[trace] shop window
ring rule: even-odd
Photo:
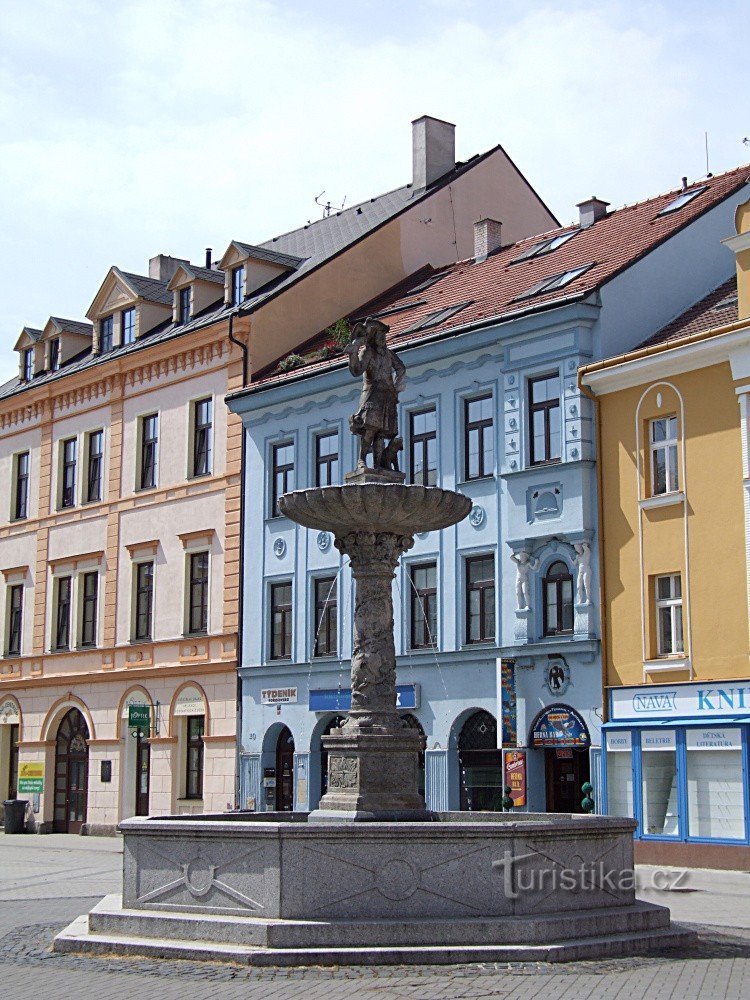
[[[435,407],[411,413],[409,419],[409,479],[412,484],[426,486],[435,486],[437,482],[437,417]]]
[[[530,446],[530,464],[534,465],[559,461],[561,457],[561,421],[560,398],[560,379],[558,374],[529,379],[528,387],[529,402]]]
[[[273,446],[271,455],[272,461],[271,501],[270,508],[272,517],[279,516],[278,500],[284,494],[295,489],[294,474],[294,442],[283,442]]]
[[[437,563],[432,562],[424,564],[409,566],[410,600],[410,647],[414,649],[435,647],[437,640]]]
[[[205,719],[203,715],[186,717],[187,742],[186,799],[203,799],[204,739],[204,727]]]
[[[551,564],[544,579],[543,587],[544,635],[555,635],[573,632],[573,579],[570,570],[564,562],[558,560]]]
[[[679,485],[677,438],[677,416],[668,416],[650,421],[651,485],[651,492],[653,496],[679,491]]]
[[[642,807],[642,831],[644,835],[674,837],[679,835],[678,809],[676,737],[674,730],[644,730],[641,735]]]
[[[291,659],[292,651],[292,582],[272,584],[270,589],[271,603],[271,659]]]
[[[316,630],[314,641],[314,657],[337,656],[337,588],[336,577],[324,577],[315,579],[314,584],[314,623]]]
[[[318,434],[315,437],[315,487],[324,487],[339,484],[339,436],[337,430]]]
[[[678,573],[665,576],[657,577],[655,581],[657,632],[657,651],[659,656],[667,656],[684,653],[682,605],[681,578]]]
[[[493,400],[492,393],[464,401],[464,478],[468,481],[492,476],[494,470],[494,431]]]
[[[608,733],[606,742],[607,752],[606,764],[607,786],[607,811],[608,815],[635,817],[634,800],[632,750],[632,740],[629,732]]]
[[[688,835],[695,838],[745,840],[745,824],[741,729],[707,729],[686,730],[687,767]]]

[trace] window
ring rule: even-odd
[[[706,749],[705,730],[686,729],[688,836],[712,839],[745,839],[745,820],[742,753],[742,733],[740,728],[723,728],[710,730],[711,739],[718,745],[711,749]]]
[[[702,186],[682,193],[658,213],[658,216],[666,215],[678,210],[691,202],[695,198],[707,190],[707,186]]]
[[[113,350],[113,316],[108,316],[100,321],[100,326],[99,347],[100,353],[107,353]]]
[[[22,359],[23,361],[23,380],[27,382],[33,380],[34,370],[34,348],[28,348],[23,351]]]
[[[434,647],[437,642],[437,564],[433,562],[409,567],[410,597],[410,647],[414,649]]]
[[[98,581],[99,573],[94,571],[83,574],[82,614],[81,633],[81,647],[96,646],[97,632]]]
[[[271,516],[279,516],[278,501],[280,496],[294,489],[294,446],[292,442],[286,442],[272,446],[272,481]]]
[[[561,561],[557,561],[551,564],[544,579],[543,586],[544,635],[555,635],[573,632],[573,580],[571,572],[565,563]]]
[[[337,430],[318,434],[315,438],[315,487],[323,487],[339,484],[339,438]]]
[[[473,300],[472,300],[444,308],[431,313],[414,324],[401,332],[403,334],[415,332],[435,327],[450,319],[469,306],[473,304]]]
[[[682,607],[681,578],[679,574],[670,575],[657,577],[655,581],[656,595],[657,637],[657,650],[659,656],[667,656],[684,653]]]
[[[135,568],[135,600],[134,637],[135,641],[143,641],[152,639],[152,616],[154,581],[154,563],[150,561],[137,564]]]
[[[559,247],[563,245],[579,232],[578,228],[571,231],[545,240],[534,244],[525,250],[517,257],[509,263],[517,263],[535,257],[545,255],[552,252]]]
[[[679,491],[679,480],[677,450],[677,416],[672,416],[651,420],[650,425],[651,482],[653,496]]]
[[[136,312],[134,307],[121,311],[121,344],[126,345],[134,343],[135,339],[135,326]]]
[[[531,465],[549,462],[559,461],[561,457],[560,379],[558,374],[529,379],[530,460]]]
[[[428,486],[435,486],[437,482],[437,420],[436,411],[433,407],[428,409],[411,413],[409,419],[409,468],[410,482],[417,485]]]
[[[492,475],[494,468],[494,441],[493,398],[491,394],[464,401],[464,438],[465,480],[470,480],[482,478]]]
[[[69,648],[70,638],[71,594],[72,580],[70,576],[56,578],[56,604],[54,650],[65,650]]]
[[[141,433],[140,478],[140,489],[154,488],[157,484],[158,414],[152,414],[141,418]]]
[[[191,313],[191,288],[189,286],[179,290],[178,322],[181,324],[188,323]]]
[[[495,582],[494,557],[490,555],[470,558],[466,560],[466,590],[467,594],[466,613],[466,643],[491,642],[495,641]]]
[[[315,578],[314,585],[314,592],[315,612],[314,621],[316,632],[314,643],[314,656],[319,657],[337,655],[337,588],[336,577]]]
[[[244,300],[245,267],[241,265],[231,270],[231,305],[238,305]]]
[[[99,502],[102,498],[103,447],[103,430],[89,432],[87,446],[87,465],[86,502]]]
[[[641,735],[641,759],[642,831],[645,835],[668,836],[679,836],[678,793],[678,778],[675,730],[642,730]]]
[[[209,552],[203,552],[189,554],[189,594],[188,633],[206,633],[208,629],[209,566]]]
[[[13,519],[17,520],[26,519],[28,515],[29,477],[29,468],[30,458],[29,451],[15,455],[15,488],[13,512]]]
[[[193,402],[193,459],[192,476],[197,477],[211,474],[212,463],[212,399],[209,398]]]
[[[271,585],[271,615],[272,619],[271,654],[271,659],[291,659],[292,631],[292,583],[288,582]]]
[[[594,266],[594,262],[546,278],[537,283],[524,292],[516,296],[513,301],[522,300],[566,286]]]
[[[61,497],[60,507],[65,508],[74,507],[76,500],[76,476],[77,454],[77,438],[71,438],[61,442],[62,456]]]
[[[8,656],[17,656],[21,654],[22,632],[23,598],[24,587],[21,583],[8,587],[8,629],[6,647]]]
[[[49,350],[50,354],[50,371],[54,372],[59,371],[61,359],[61,345],[60,338],[55,338],[50,340]]]
[[[186,799],[201,799],[203,795],[204,738],[204,728],[205,722],[204,715],[186,717],[187,737],[187,761],[186,784]]]

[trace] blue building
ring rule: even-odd
[[[426,269],[348,318],[375,314],[390,326],[389,343],[407,365],[407,384],[399,404],[407,481],[460,490],[473,500],[469,518],[453,528],[419,535],[401,563],[394,586],[399,698],[406,722],[424,732],[424,792],[429,809],[497,809],[507,781],[519,808],[568,812],[580,808],[581,786],[589,778],[598,789],[603,695],[599,644],[598,525],[592,401],[579,390],[576,371],[582,364],[632,348],[728,276],[732,264],[718,240],[732,230],[733,211],[747,196],[744,175],[739,170],[611,213],[598,198],[580,204],[580,223],[503,247],[501,223],[485,219],[475,225],[475,256],[443,269]],[[276,513],[277,496],[294,489],[340,482],[356,462],[356,445],[347,424],[360,392],[336,346],[340,323],[257,377],[228,403],[242,417],[245,431],[240,773],[240,806],[259,810],[315,808],[324,788],[326,763],[320,740],[346,709],[351,647],[352,579],[329,534],[305,530]]]

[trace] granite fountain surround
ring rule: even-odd
[[[679,946],[693,938],[690,932],[671,926],[668,909],[636,900],[633,870],[633,820],[600,816],[491,813],[429,813],[418,790],[419,733],[405,727],[397,711],[392,584],[400,556],[412,546],[414,533],[450,527],[468,515],[471,501],[454,491],[405,484],[398,465],[396,402],[406,374],[402,363],[385,345],[385,325],[370,319],[356,327],[348,358],[352,374],[365,376],[359,412],[351,418],[351,430],[361,438],[360,462],[344,485],[296,491],[280,498],[281,513],[307,528],[333,532],[337,549],[350,560],[355,586],[351,708],[343,725],[324,738],[329,760],[328,790],[314,813],[247,813],[127,819],[119,825],[124,837],[123,894],[108,897],[56,937],[55,950],[131,954],[239,962],[254,965],[322,965],[590,959]]]

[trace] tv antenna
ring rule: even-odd
[[[343,199],[341,205],[335,205],[329,200],[322,202],[321,200],[325,194],[325,190],[313,199],[323,210],[325,218],[329,217],[334,211],[343,211],[346,201],[346,195]]]

